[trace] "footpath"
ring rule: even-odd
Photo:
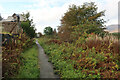
[[[44,50],[40,45],[36,39],[36,43],[37,45],[39,50],[39,54],[38,58],[39,58],[40,72],[40,78],[53,78],[58,80],[59,78],[59,76],[55,74],[54,75],[53,65],[49,62],[48,61],[49,58],[48,57],[45,53]]]

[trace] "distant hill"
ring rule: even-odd
[[[105,30],[107,30],[111,33],[118,32],[119,31],[120,33],[120,25],[115,24],[113,25],[106,26],[107,29]],[[119,30],[118,31],[118,29],[119,29]]]

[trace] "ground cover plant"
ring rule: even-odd
[[[49,39],[44,37],[39,39],[39,43],[42,45],[45,50],[46,54],[49,55],[49,58],[51,62],[52,62],[55,67],[55,73],[57,73],[59,74],[61,78],[119,78],[120,74],[120,65],[119,60],[120,62],[119,47],[118,40],[109,36],[103,38],[92,34],[87,38],[79,37],[79,39],[74,43],[70,43],[61,41],[58,39]]]

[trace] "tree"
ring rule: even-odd
[[[53,32],[54,35],[58,34],[57,33],[56,29],[54,29]]]
[[[52,35],[53,33],[53,29],[49,26],[50,27],[46,27],[44,30],[45,35]]]
[[[33,19],[29,19],[30,15],[30,13],[28,11],[25,15],[24,13],[22,14],[25,20],[24,22],[21,22],[21,27],[22,27],[24,32],[31,38],[37,37],[36,36],[35,30],[36,32],[35,25],[33,23]]]
[[[80,25],[83,25],[87,23],[89,25],[88,23],[93,23],[95,24],[93,28],[93,26],[89,26],[83,27],[81,30],[86,30],[84,29],[83,28],[86,28],[87,33],[91,33],[96,32],[94,33],[98,32],[96,33],[100,32],[99,33],[103,31],[105,29],[103,24],[106,22],[102,19],[100,18],[105,15],[104,14],[105,11],[97,12],[98,7],[96,6],[94,2],[90,2],[92,3],[84,3],[83,5],[79,6],[73,5],[69,6],[69,9],[68,10],[64,15],[61,20],[61,25],[58,29],[59,36],[60,36],[62,40],[67,41],[71,40],[70,39],[70,37],[71,33],[75,30],[71,28],[73,27],[71,26],[75,26],[79,25],[77,28],[81,27]]]
[[[25,22],[26,21],[30,21],[30,18],[29,20],[30,16],[30,13],[28,11],[25,15],[24,11],[22,15]]]

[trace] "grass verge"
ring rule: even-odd
[[[30,48],[22,53],[21,52],[22,59],[23,57],[22,62],[22,66],[20,68],[19,72],[17,76],[17,78],[39,78],[40,70],[38,67],[38,50],[36,45],[34,45],[32,46],[34,47]]]

